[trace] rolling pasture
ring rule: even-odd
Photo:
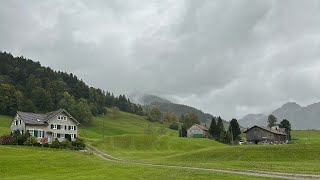
[[[225,145],[209,139],[199,139],[179,138],[177,131],[171,130],[167,128],[168,124],[153,123],[149,122],[143,117],[121,112],[119,117],[114,120],[110,114],[103,116],[95,117],[91,124],[79,128],[81,137],[88,143],[105,152],[119,158],[134,162],[144,162],[156,164],[225,169],[229,169],[241,171],[246,170],[254,170],[278,172],[287,172],[311,174],[320,174],[320,131],[312,130],[306,130],[292,131],[292,138],[294,139],[291,144],[283,145]],[[249,179],[249,176],[243,176],[202,171],[194,171],[179,169],[173,169],[161,167],[147,167],[136,165],[130,165],[105,161],[93,155],[87,155],[81,152],[64,150],[56,150],[44,148],[13,146],[0,146],[0,170],[1,178],[6,179],[32,179],[38,175],[45,178],[61,177],[62,178],[74,175],[75,179],[100,178],[108,177],[118,179],[148,179],[155,176],[159,179],[211,179],[214,177],[220,179]],[[11,117],[5,116],[0,116],[0,134],[8,133],[9,129],[8,125],[11,121]],[[151,128],[153,134],[144,134],[146,128]],[[102,140],[102,132],[103,122],[105,138]],[[30,169],[37,169],[40,165],[41,168],[35,172]],[[161,129],[162,131],[161,135],[157,132]],[[21,169],[17,173],[16,168]]]

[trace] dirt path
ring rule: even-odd
[[[110,155],[96,148],[91,146],[87,146],[88,150],[93,152],[93,154],[105,160],[114,162],[121,163],[129,164],[146,166],[155,167],[174,168],[179,169],[185,169],[203,171],[209,171],[221,173],[225,173],[243,175],[262,177],[278,178],[283,179],[302,180],[309,179],[313,180],[316,179],[320,179],[320,175],[303,174],[287,173],[276,172],[256,171],[243,171],[229,170],[221,169],[205,168],[201,168],[185,166],[162,165],[158,164],[142,163],[136,162],[132,162],[120,159]]]

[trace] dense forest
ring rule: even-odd
[[[115,96],[113,93],[104,91],[96,88],[90,87],[71,73],[69,74],[65,72],[55,71],[48,67],[43,67],[40,63],[21,57],[14,57],[10,54],[5,52],[0,52],[0,114],[13,115],[18,111],[22,111],[44,113],[61,108],[65,109],[71,113],[78,120],[83,123],[88,123],[91,119],[92,115],[97,115],[106,113],[106,107],[117,107],[123,111],[143,115],[144,113],[142,107],[133,103],[124,95]]]

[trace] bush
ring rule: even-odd
[[[36,144],[37,143],[37,139],[35,137],[31,136],[30,135],[24,143],[24,145],[32,146]]]
[[[51,143],[50,148],[57,148],[57,149],[61,147],[59,140],[57,138]]]
[[[176,122],[172,122],[174,123],[170,124],[169,128],[174,130],[178,130],[179,128],[179,124]]]
[[[71,149],[73,149],[71,142],[67,139],[66,139],[60,143],[60,147],[66,149],[66,148]]]
[[[78,138],[76,140],[72,142],[72,146],[74,146],[76,150],[83,150],[85,147],[84,141],[82,139]]]
[[[0,145],[11,145],[15,142],[13,142],[14,140],[12,136],[10,135],[4,135],[0,137]]]
[[[51,146],[47,143],[42,144],[43,147],[47,147]]]

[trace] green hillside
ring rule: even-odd
[[[157,158],[162,157],[183,153],[190,152],[201,149],[206,149],[212,147],[222,147],[227,146],[215,141],[207,139],[198,139],[182,138],[171,136],[147,135],[124,135],[120,136],[112,136],[96,142],[93,145],[115,156],[130,160],[148,161],[149,162],[153,161],[158,163]]]
[[[84,138],[89,139],[101,139],[103,134],[103,122],[104,124],[104,135],[107,136],[119,135],[128,134],[144,134],[146,129],[151,129],[155,134],[162,130],[164,134],[175,136],[178,136],[178,132],[174,130],[169,129],[167,124],[162,124],[155,122],[151,122],[145,119],[145,117],[124,112],[120,112],[119,116],[114,120],[111,113],[105,114],[107,115],[94,117],[92,123],[89,125],[79,127],[79,135]]]

